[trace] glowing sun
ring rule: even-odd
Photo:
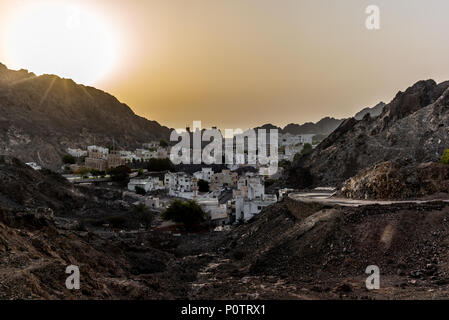
[[[3,46],[6,54],[6,64],[16,69],[24,68],[37,74],[54,74],[66,78],[70,78],[79,83],[91,85],[105,76],[113,67],[117,60],[118,50],[116,35],[113,30],[99,14],[90,9],[82,7],[76,7],[55,3],[34,5],[30,4],[18,9],[15,15],[13,15],[5,30],[6,36]]]

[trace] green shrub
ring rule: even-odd
[[[64,155],[62,159],[64,164],[75,164],[76,162],[76,158],[69,154],[65,155]]]
[[[153,216],[150,210],[143,204],[139,204],[134,206],[132,210],[132,214],[137,218],[137,220],[147,228],[150,227],[153,220]]]
[[[184,225],[187,230],[191,230],[193,226],[201,223],[206,221],[206,215],[202,208],[196,202],[192,200],[186,201],[174,200],[167,209],[163,212],[162,217],[165,220],[170,220],[184,224]]]
[[[440,162],[444,164],[449,164],[449,149],[446,149],[443,154],[441,158]]]

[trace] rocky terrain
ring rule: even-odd
[[[248,223],[223,232],[208,232],[176,235],[157,229],[157,216],[151,228],[143,230],[133,213],[132,206],[113,186],[74,186],[56,174],[46,170],[35,171],[14,158],[2,156],[0,162],[0,299],[380,299],[428,299],[449,297],[449,267],[446,263],[449,257],[449,204],[441,202],[409,203],[355,207],[333,207],[312,203],[304,203],[287,198],[265,209]],[[381,290],[368,291],[365,286],[365,267],[373,264],[379,266],[381,274]],[[80,266],[81,290],[68,290],[65,286],[67,265]],[[118,216],[126,220],[119,227],[114,225]]]
[[[358,174],[343,183],[340,194],[348,198],[363,199],[382,199],[395,200],[432,197],[443,199],[449,199],[449,165],[431,162],[414,165],[409,162],[396,160],[398,161],[389,161],[380,163],[366,169],[362,169]]]
[[[326,117],[315,123],[311,122],[303,123],[305,124],[299,124],[291,123],[287,125],[283,128],[275,126],[271,124],[266,124],[254,129],[267,129],[265,130],[274,129],[278,129],[279,133],[289,133],[294,135],[307,134],[324,135],[324,136],[329,134],[337,128],[343,121],[343,119],[337,119],[330,117]]]
[[[354,115],[354,118],[357,120],[362,120],[365,116],[366,114],[370,114],[370,117],[374,118],[375,117],[379,116],[382,112],[386,104],[384,102],[380,102],[375,106],[370,108],[370,107],[365,108],[360,111]]]
[[[441,299],[449,297],[448,275],[449,203],[434,202],[418,205],[412,203],[383,206],[375,205],[359,207],[324,207],[317,204],[307,204],[287,199],[281,203],[268,207],[248,224],[240,227],[229,237],[231,241],[228,246],[229,253],[224,257],[217,258],[204,269],[204,274],[196,282],[197,291],[195,297],[213,299],[217,297],[229,299],[370,299]],[[368,276],[365,272],[368,265],[377,265],[380,270],[380,290],[366,290],[365,281]]]
[[[14,158],[1,156],[0,164],[0,299],[164,299],[187,298],[192,282],[201,268],[212,259],[208,252],[220,247],[220,234],[197,234],[175,237],[170,234],[142,229],[132,211],[116,189],[104,189],[100,187],[75,187],[60,176],[47,170],[35,171]],[[81,290],[68,290],[65,286],[65,268],[70,265],[77,265],[80,270]],[[113,225],[120,216],[124,222],[118,227]],[[112,226],[105,227],[106,222]]]
[[[77,84],[71,80],[51,75],[36,76],[25,70],[13,71],[0,64],[0,153],[15,156],[25,162],[35,162],[45,167],[56,169],[61,165],[61,157],[67,147],[78,148],[85,148],[89,145],[95,144],[104,145],[112,145],[114,140],[115,145],[125,149],[139,147],[143,143],[157,138],[169,138],[169,129],[160,125],[156,122],[138,116],[126,105],[118,101],[115,97],[97,89]]]
[[[289,170],[285,180],[291,186],[301,188],[315,186],[339,186],[347,179],[357,174],[360,170],[381,162],[398,159],[407,160],[415,164],[438,161],[444,151],[449,145],[449,81],[438,84],[432,80],[418,82],[404,92],[399,92],[393,100],[383,108],[382,113],[377,117],[373,118],[367,115],[359,121],[354,118],[347,119],[310,154],[296,161]]]

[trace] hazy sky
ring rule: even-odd
[[[105,23],[114,40],[114,64],[103,77],[91,84],[110,93],[129,105],[136,113],[171,127],[183,127],[195,120],[201,120],[204,126],[216,125],[223,128],[244,128],[269,122],[278,125],[316,121],[325,116],[348,117],[366,106],[376,105],[381,99],[388,103],[399,90],[403,90],[418,80],[432,78],[438,81],[449,80],[449,0],[178,0],[106,0],[62,1],[68,5],[81,6],[81,11],[88,11]],[[4,40],[11,32],[15,17],[30,4],[50,3],[46,0],[0,0],[0,61],[12,67],[24,60],[13,58]],[[365,7],[373,3],[380,7],[381,29],[373,32],[365,28]],[[83,51],[89,51],[89,46],[97,42],[86,43]],[[93,58],[108,60],[102,55]],[[28,54],[37,48],[35,44]]]

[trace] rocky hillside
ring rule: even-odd
[[[0,64],[0,153],[12,155],[26,162],[33,161],[41,165],[55,169],[60,166],[61,156],[68,147],[79,147],[84,148],[88,145],[94,144],[109,145],[115,140],[115,144],[121,148],[134,148],[149,140],[169,137],[169,129],[160,125],[156,122],[138,116],[126,105],[120,102],[113,96],[97,89],[80,85],[68,79],[62,79],[53,75],[47,75],[37,76],[24,70],[13,71]]]
[[[364,116],[369,113],[371,117],[375,117],[379,116],[382,112],[385,105],[385,103],[384,102],[380,102],[375,106],[370,108],[368,107],[363,109],[357,113],[356,113],[354,117],[356,120],[360,120],[363,119]]]
[[[449,81],[438,84],[432,80],[418,82],[404,92],[399,92],[393,100],[383,108],[382,112],[376,119],[366,115],[361,121],[354,118],[347,119],[310,154],[294,163],[286,179],[293,186],[297,187],[322,186],[326,185],[337,186],[363,169],[380,162],[398,159],[407,159],[413,163],[436,162],[449,145]]]
[[[421,204],[374,205],[357,207],[324,207],[318,204],[297,202],[289,198],[281,202],[266,208],[247,224],[239,227],[229,236],[233,239],[228,242],[229,251],[227,258],[214,261],[214,266],[206,270],[208,278],[215,279],[212,283],[205,278],[197,284],[199,296],[204,299],[211,299],[218,296],[224,299],[242,298],[259,299],[441,299],[449,297],[447,286],[449,271],[446,261],[449,254],[446,244],[449,238],[449,203],[433,202]],[[381,277],[379,290],[367,291],[365,281],[368,276],[365,272],[368,265],[379,266]]]
[[[283,133],[288,133],[297,135],[298,134],[318,134],[325,135],[329,134],[333,131],[340,125],[343,120],[341,119],[337,119],[330,117],[326,117],[315,123],[308,122],[301,125],[292,123],[285,126],[282,130]]]
[[[375,165],[366,169],[362,169],[358,174],[344,182],[341,191],[341,195],[349,198],[362,199],[405,199],[429,197],[449,198],[449,165],[431,162],[416,165],[408,163],[405,161],[387,161]]]
[[[76,187],[57,174],[47,170],[35,171],[14,158],[0,155],[0,299],[187,299],[191,283],[201,268],[211,260],[207,246],[211,246],[215,251],[220,234],[208,234],[203,237],[192,235],[181,238],[155,231],[151,232],[139,230],[139,224],[131,206],[127,207],[119,190],[92,186]],[[64,284],[68,275],[64,272],[69,264],[80,267],[81,290],[68,290]],[[119,227],[114,226],[120,219],[129,221]],[[198,250],[204,250],[204,254],[199,256]]]
[[[279,133],[289,133],[295,135],[305,134],[328,135],[333,131],[342,123],[343,119],[337,119],[329,117],[326,117],[315,123],[309,122],[299,125],[300,124],[291,123],[287,125],[283,128],[275,126],[271,124],[266,124],[254,129],[264,129],[268,130],[273,129],[278,129]]]

